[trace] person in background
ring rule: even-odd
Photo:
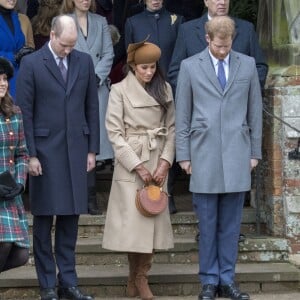
[[[182,61],[177,82],[176,99],[176,158],[181,167],[190,176],[190,189],[193,199],[193,207],[199,221],[198,227],[200,232],[199,245],[199,277],[202,287],[202,292],[199,296],[199,300],[214,300],[217,294],[222,298],[229,298],[233,300],[246,300],[250,299],[249,295],[240,291],[235,282],[235,268],[238,252],[238,245],[245,193],[251,188],[251,172],[261,158],[262,120],[262,101],[261,90],[256,65],[254,58],[231,50],[236,28],[233,20],[227,16],[216,16],[206,23],[205,27],[208,46],[205,50]]]
[[[10,78],[9,82],[10,88],[10,93],[13,99],[15,99],[16,87],[16,80],[18,73],[19,66],[16,60],[16,55],[25,44],[25,38],[21,28],[20,20],[19,19],[18,14],[15,10],[16,0],[0,0],[0,55],[8,60],[13,65],[14,69],[14,75]]]
[[[94,67],[91,57],[87,54],[74,49],[77,39],[77,27],[73,18],[66,15],[60,15],[52,19],[50,41],[37,51],[23,58],[17,80],[17,101],[23,113],[25,134],[30,157],[29,164],[29,172],[30,176],[29,185],[31,205],[31,212],[33,216],[33,251],[36,270],[40,288],[41,300],[69,299],[78,300],[93,300],[92,296],[83,294],[78,287],[78,280],[75,265],[75,250],[77,238],[79,215],[88,213],[87,188],[87,173],[95,167],[95,157],[99,150],[99,132],[98,99]],[[53,248],[51,233],[55,217],[54,243]],[[56,283],[58,287],[56,292]]]
[[[163,0],[144,0],[145,7],[144,11],[127,19],[125,25],[125,48],[127,48],[130,43],[134,43],[146,39],[149,35],[148,41],[153,43],[159,46],[162,52],[159,62],[160,67],[165,77],[167,73],[172,54],[175,44],[179,27],[183,20],[182,16],[167,11],[163,5]]]
[[[37,14],[40,3],[40,0],[30,0],[29,2],[28,0],[27,9],[27,17],[28,15],[29,19],[31,19]]]
[[[100,129],[100,153],[96,156],[97,166],[102,167],[105,165],[107,160],[112,160],[114,155],[112,147],[107,135],[107,132],[105,126],[105,117],[108,101],[110,84],[108,76],[111,70],[114,54],[110,31],[106,19],[98,14],[92,13],[95,9],[95,0],[89,0],[85,1],[77,0],[64,0],[62,6],[62,13],[70,13],[75,20],[78,33],[78,38],[74,48],[77,50],[88,53],[92,58],[95,70],[98,88],[99,111]],[[96,173],[94,169],[88,176],[89,202],[89,212],[92,214],[100,214],[100,209],[97,202],[96,193]]]
[[[13,67],[9,61],[0,56],[0,143],[1,157],[0,174],[8,170],[10,172],[17,184],[15,188],[9,187],[0,181],[0,273],[23,265],[28,261],[29,255],[29,247],[28,224],[22,200],[21,194],[24,190],[26,182],[28,162],[28,151],[26,146],[21,112],[19,108],[15,106],[9,93],[9,86],[8,81],[13,75]]]
[[[178,34],[175,46],[170,64],[168,74],[169,79],[174,91],[176,90],[178,72],[180,68],[180,64],[182,60],[202,51],[207,47],[205,28],[205,23],[213,17],[218,16],[228,15],[230,3],[230,0],[204,0],[204,3],[207,8],[207,13],[201,17],[184,23],[180,28]],[[264,86],[268,70],[268,66],[263,52],[259,44],[258,39],[252,23],[238,18],[233,18],[235,22],[236,32],[235,36],[233,40],[232,49],[252,57],[255,59],[261,86],[262,89]],[[169,184],[170,188],[175,185],[176,176],[169,176]]]
[[[127,288],[127,296],[132,297],[140,296],[144,300],[153,299],[153,295],[149,287],[147,278],[155,249],[168,249],[173,247],[173,234],[168,209],[156,216],[150,218],[142,215],[135,206],[136,191],[152,181],[166,190],[166,181],[169,169],[174,159],[174,119],[175,115],[174,108],[174,102],[170,85],[164,79],[157,63],[161,54],[160,48],[155,44],[144,41],[133,44],[129,44],[127,52],[127,61],[129,68],[127,76],[120,82],[112,86],[106,117],[106,127],[115,152],[115,165],[109,199],[103,239],[103,248],[115,251],[128,252],[129,274]]]
[[[28,5],[27,0],[17,0],[17,2],[15,8],[18,12],[23,14],[26,15],[27,13],[27,9]]]
[[[41,0],[40,3],[37,13],[31,20],[32,24],[34,39],[36,49],[40,49],[45,43],[49,41],[49,36],[51,29],[51,24],[53,17],[57,16],[59,14],[62,3],[62,0]]]

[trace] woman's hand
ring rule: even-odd
[[[170,166],[169,162],[163,159],[160,159],[157,167],[155,171],[154,170],[153,179],[154,181],[157,185],[162,186],[164,183],[166,177],[167,177]]]
[[[135,169],[135,170],[140,177],[144,182],[146,185],[150,183],[152,181],[152,177],[151,173],[146,169],[148,168],[145,168],[143,164],[138,165]]]

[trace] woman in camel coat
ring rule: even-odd
[[[115,153],[115,165],[103,239],[103,247],[111,250],[128,252],[129,266],[130,271],[127,290],[128,296],[135,296],[139,294],[142,299],[152,299],[153,297],[147,282],[147,272],[150,268],[154,249],[168,249],[173,247],[173,234],[168,209],[156,217],[144,217],[137,209],[135,205],[136,191],[152,181],[161,186],[166,192],[166,178],[174,157],[174,103],[170,86],[163,79],[157,64],[161,52],[158,46],[151,43],[142,42],[129,45],[127,62],[130,66],[130,70],[124,80],[112,86],[106,117],[106,128]]]

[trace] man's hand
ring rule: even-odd
[[[37,157],[31,157],[29,161],[29,174],[32,176],[37,176],[42,175],[42,168],[40,163]]]
[[[251,165],[251,171],[257,166],[258,162],[258,160],[256,159],[251,159],[250,163]]]
[[[168,173],[170,166],[169,162],[163,159],[160,159],[157,167],[153,175],[153,179],[157,185],[162,186]]]
[[[187,173],[185,174],[190,174],[188,175],[192,174],[192,169],[191,162],[189,161],[180,161],[179,164],[182,170],[183,170]]]
[[[94,167],[95,169],[96,163],[96,157],[95,153],[88,153],[87,160],[87,172],[91,171]]]
[[[152,176],[150,172],[145,168],[143,164],[138,165],[135,169],[135,170],[140,177],[144,182],[146,185],[150,183],[152,180]]]

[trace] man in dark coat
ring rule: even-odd
[[[42,48],[31,55],[23,58],[17,84],[17,102],[23,112],[25,133],[30,156],[29,166],[31,211],[34,216],[33,223],[33,249],[36,269],[41,290],[41,300],[62,298],[87,300],[94,299],[84,294],[77,288],[77,276],[75,268],[75,249],[77,237],[79,215],[87,212],[87,172],[95,167],[95,156],[99,151],[99,131],[98,100],[94,68],[90,56],[86,54],[73,49],[77,39],[77,30],[74,20],[69,16],[62,15],[53,19],[49,42]],[[54,216],[56,215],[54,257],[52,253],[51,231]],[[57,280],[59,285],[57,294],[55,288]],[[56,263],[59,271],[56,279]]]
[[[127,50],[128,44],[139,42],[145,40],[149,36],[148,41],[153,43],[159,46],[162,52],[159,64],[165,76],[167,73],[170,61],[175,44],[179,27],[183,20],[183,17],[168,11],[163,7],[163,0],[151,1],[153,0],[145,0],[145,11],[128,18],[125,24],[125,47]]]

